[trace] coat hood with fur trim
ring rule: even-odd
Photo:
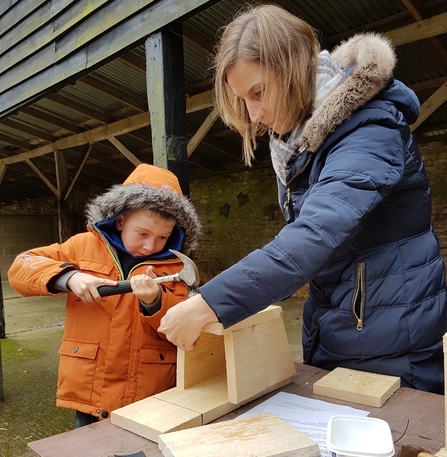
[[[389,41],[383,36],[372,33],[366,33],[357,35],[335,48],[331,55],[333,62],[338,66],[345,69],[355,67],[349,75],[324,101],[304,126],[301,138],[301,146],[311,152],[316,152],[328,136],[357,110],[371,100],[384,88],[391,77],[396,63],[396,55]]]
[[[123,183],[114,185],[106,192],[93,198],[86,206],[87,225],[92,226],[98,223],[116,218],[119,214],[136,209],[141,209],[168,215],[176,219],[178,225],[185,234],[182,251],[187,255],[197,247],[197,238],[200,232],[201,226],[199,219],[194,207],[188,198],[183,195],[177,178],[171,171],[147,164],[140,164]]]

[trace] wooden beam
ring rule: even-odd
[[[147,64],[146,71],[148,104],[151,115],[151,123],[153,158],[154,165],[170,170],[178,177],[184,195],[189,195],[189,181],[187,169],[186,128],[186,106],[184,86],[184,63],[182,30],[181,26],[157,32],[149,36],[146,41],[146,54]]]
[[[124,157],[125,157],[136,167],[142,163],[139,159],[120,142],[116,137],[112,136],[106,139],[110,140],[108,141],[111,143],[115,146],[117,150],[119,150]]]
[[[55,149],[54,154],[57,184],[58,210],[58,222],[59,242],[62,243],[71,237],[71,216],[68,202],[64,198],[63,191],[69,184],[66,155],[61,151]]]
[[[20,162],[24,161],[28,158],[33,158],[37,157],[53,152],[54,148],[54,143],[41,147],[35,149],[27,152],[0,159],[0,164],[11,164]]]
[[[99,127],[59,140],[54,143],[56,149],[65,149],[83,145],[83,144],[92,143],[105,140],[112,136],[118,136],[146,126],[150,124],[150,116],[148,112],[146,112]]]
[[[416,122],[410,126],[412,132],[422,123],[438,108],[447,100],[447,81],[433,94],[422,104],[420,114]]]
[[[64,200],[68,200],[68,198],[81,172],[86,162],[93,147],[93,143],[88,144],[81,156],[79,162],[77,166],[74,174],[69,181],[66,187],[62,193]]]
[[[57,197],[58,195],[58,191],[53,185],[39,169],[30,159],[25,159],[25,161],[35,173],[47,186]]]
[[[419,0],[401,0],[402,2],[416,21],[421,21],[425,18],[424,13],[424,5],[421,4]],[[444,47],[436,37],[431,37],[430,40],[433,46],[444,60],[447,60],[447,52]]]
[[[2,163],[0,163],[0,183],[1,183],[5,174],[7,168],[6,164]]]
[[[387,32],[385,34],[390,40],[394,46],[398,46],[409,43],[425,39],[447,33],[447,12],[436,16]]]
[[[428,89],[435,88],[439,87],[447,81],[447,76],[443,76],[445,77],[441,77],[428,80],[417,83],[411,84],[409,86],[412,90],[416,92]]]
[[[54,143],[37,148],[31,148],[28,152],[18,154],[0,159],[0,163],[10,164],[23,161],[27,158],[34,158],[51,153],[56,149],[61,150],[81,146],[88,143],[92,143],[105,140],[113,136],[118,136],[147,126],[151,124],[149,111],[103,126],[58,140]],[[186,112],[189,113],[198,111],[212,107],[212,95],[210,91],[190,97],[186,101]]]
[[[187,154],[189,158],[198,145],[214,124],[217,118],[219,117],[216,109],[213,109],[208,115],[202,124],[194,135],[189,141],[187,145]]]

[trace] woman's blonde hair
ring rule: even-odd
[[[226,75],[231,66],[241,60],[259,63],[263,72],[267,75],[263,95],[268,91],[269,80],[273,77],[278,87],[278,96],[275,106],[275,117],[281,120],[289,131],[302,122],[311,110],[315,97],[315,80],[320,48],[314,29],[307,23],[278,6],[272,5],[263,5],[259,6],[251,6],[240,11],[233,20],[225,27],[218,43],[213,63],[215,105],[224,123],[239,132],[243,139],[244,160],[247,164],[251,165],[256,147],[256,137],[267,132],[267,126],[251,122],[245,102],[234,95],[226,80]]]

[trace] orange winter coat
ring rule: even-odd
[[[175,386],[176,362],[176,347],[157,331],[161,319],[168,309],[187,297],[188,289],[183,282],[163,283],[161,298],[161,309],[152,316],[143,315],[139,299],[132,293],[104,297],[101,302],[84,303],[71,292],[67,293],[65,326],[63,340],[59,350],[60,358],[57,397],[57,405],[97,416],[101,419],[107,418],[113,410]],[[152,265],[157,276],[174,274],[183,268],[183,263],[177,258],[167,258],[160,260],[146,260],[132,268],[127,278],[123,278],[116,251],[95,227],[94,221],[89,223],[88,232],[76,235],[65,242],[27,251],[16,258],[8,273],[11,286],[23,296],[60,295],[57,291],[48,290],[48,284],[53,278],[68,269],[77,269],[96,276],[116,280],[126,279],[132,276],[145,273],[147,266]],[[190,245],[194,243],[198,222],[193,218],[193,223],[182,227]],[[176,208],[177,222],[182,226],[182,212]],[[130,189],[125,186],[116,186],[118,192],[125,187],[126,197]],[[187,205],[185,214],[191,217],[191,207]],[[138,183],[136,190],[140,193],[142,183]],[[170,203],[171,188],[166,203]],[[155,171],[151,167],[145,171]],[[106,201],[108,209],[111,201]]]

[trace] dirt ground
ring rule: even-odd
[[[0,341],[5,401],[0,403],[0,457],[31,457],[36,455],[26,446],[30,442],[74,429],[74,411],[56,408],[55,401],[57,378],[58,357],[57,353],[62,337],[65,312],[65,297],[37,297],[22,298],[12,290],[7,282],[2,281],[6,327],[6,338]],[[283,319],[294,359],[298,362],[302,362],[301,334],[303,298],[293,297],[280,303],[283,309]]]

